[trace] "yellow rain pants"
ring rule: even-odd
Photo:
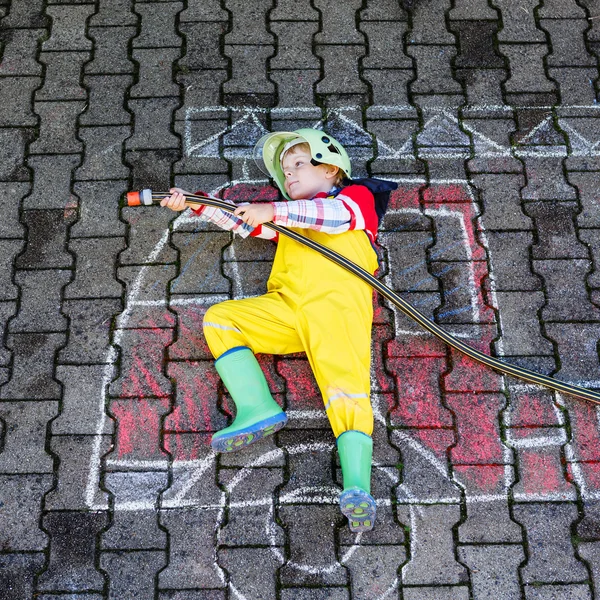
[[[281,355],[305,351],[324,400],[326,412],[336,438],[345,431],[356,430],[371,435],[373,430],[373,415],[370,400],[370,362],[372,314],[372,287],[318,253],[284,236],[280,236],[265,296],[228,301],[212,306],[206,313],[203,326],[205,338],[213,355],[216,359],[230,348],[248,346],[254,353],[277,354]],[[295,228],[296,232],[335,250],[371,273],[377,269],[377,257],[365,232],[354,230],[339,234],[329,234],[309,229]]]

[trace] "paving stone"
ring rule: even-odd
[[[159,191],[165,189],[170,178],[173,163],[180,159],[180,152],[176,149],[160,149],[158,150],[146,150],[131,152],[127,152],[125,156],[125,162],[130,165],[131,169],[132,182],[131,189],[137,189],[149,188]],[[156,212],[156,208],[151,208],[152,212]],[[140,207],[134,210],[139,211]],[[168,216],[172,219],[172,214]]]
[[[399,405],[390,412],[391,424],[395,426],[430,427],[449,427],[453,424],[451,412],[441,403],[440,375],[446,368],[446,361],[442,358],[433,357],[425,358],[416,357],[409,360],[403,358],[387,360],[386,367],[395,378],[398,391]]]
[[[26,250],[16,259],[15,267],[22,269],[63,269],[70,268],[73,263],[73,257],[66,249],[66,240],[69,228],[74,220],[71,213],[62,209],[45,209],[41,210],[23,210],[20,221],[27,227],[28,232]]]
[[[9,331],[17,333],[40,332],[54,332],[67,330],[68,325],[66,318],[60,313],[61,303],[60,296],[65,285],[70,281],[72,274],[70,270],[30,270],[28,271],[18,271],[15,275],[15,280],[21,291],[21,298],[20,309],[17,317],[10,322]]]
[[[173,1],[158,4],[150,3],[138,3],[135,7],[135,12],[140,15],[141,30],[138,36],[133,40],[132,48],[148,48],[155,47],[159,48],[174,47],[179,47],[181,40],[179,36],[173,31],[173,25],[179,13],[184,9],[184,2],[174,2]]]
[[[516,499],[520,501],[529,501],[534,502],[538,500],[557,501],[575,499],[575,493],[572,483],[565,476],[561,450],[561,446],[566,443],[566,435],[563,429],[549,428],[530,429],[526,428],[510,429],[507,444],[514,448],[517,456],[518,478],[513,490]],[[521,521],[515,513],[515,520]]]
[[[267,11],[271,8],[272,4],[267,0],[261,0],[250,5],[240,0],[227,0],[224,5],[230,12],[232,21],[231,30],[226,35],[224,41],[226,45],[241,44],[255,45],[264,44],[270,44],[274,41],[272,35],[265,27],[267,16]]]
[[[585,600],[591,600],[592,594],[589,585],[556,585],[532,586],[524,586],[526,600]]]
[[[187,303],[182,300],[181,303],[172,303],[170,308],[177,314],[177,332],[175,341],[168,349],[168,355],[170,360],[187,360],[191,361],[206,360],[212,360],[212,355],[209,350],[202,332],[202,322],[209,305],[202,305],[201,301]]]
[[[125,248],[124,238],[120,237],[113,238],[90,238],[70,240],[69,249],[77,258],[74,280],[65,288],[65,298],[83,298],[122,297],[122,286],[119,282],[114,280],[114,266],[118,253]]]
[[[491,272],[494,278],[494,286],[500,299],[502,291],[511,292],[525,291],[530,292],[541,290],[541,281],[539,277],[531,273],[529,265],[529,249],[534,240],[531,232],[525,231],[487,231],[486,235],[489,255],[491,262]]]
[[[450,352],[452,368],[448,374],[444,376],[444,384],[446,392],[499,392],[504,389],[504,385],[499,374],[484,366],[471,360],[453,348]],[[477,324],[471,325],[454,325],[453,332],[466,343],[483,353],[490,354],[490,347],[492,340],[498,337],[495,325]]]
[[[75,153],[70,155],[42,155],[29,157],[28,164],[34,171],[33,186],[32,193],[23,200],[23,209],[60,209],[65,210],[66,206],[71,207],[76,201],[71,191],[72,170],[80,164],[81,157]]]
[[[368,91],[367,87],[360,77],[358,70],[358,63],[365,54],[364,46],[354,45],[332,45],[320,44],[315,47],[314,54],[323,61],[324,77],[316,83],[316,93],[323,96],[332,95],[354,96],[358,99],[365,99]],[[355,104],[353,102],[343,104]]]
[[[457,37],[459,52],[454,64],[456,68],[499,69],[504,69],[504,61],[494,47],[494,37],[498,28],[497,22],[468,20],[468,21],[450,22],[450,29]]]
[[[524,3],[519,3],[515,0],[494,0],[494,7],[499,8],[502,16],[503,26],[498,35],[499,42],[545,42],[545,37],[543,31],[538,28],[536,23],[534,10],[538,4],[537,0],[528,0]]]
[[[89,5],[67,6],[46,6],[46,14],[50,16],[52,20],[51,37],[41,45],[44,52],[53,51],[60,51],[89,50],[92,46],[92,42],[84,34],[86,20],[95,12],[94,6]]]
[[[173,411],[165,421],[165,428],[171,431],[184,431],[213,432],[225,427],[227,423],[226,417],[218,410],[219,398],[218,392],[220,381],[212,361],[193,362],[187,361],[185,362],[171,362],[168,367],[168,375],[174,383],[176,392]]]
[[[598,268],[600,253],[600,242],[598,238],[598,230],[579,230],[579,236],[582,241],[586,243],[592,255],[594,268],[591,274],[587,278],[587,282],[590,287],[595,288],[600,287],[600,273]]]
[[[568,175],[569,182],[573,185],[577,187],[580,195],[580,200],[582,207],[582,211],[577,216],[577,222],[580,227],[596,227],[600,226],[600,202],[598,202],[598,191],[593,183],[597,180],[597,173],[591,172],[570,172]]]
[[[410,91],[414,94],[459,94],[463,92],[459,83],[452,78],[450,68],[457,51],[453,46],[428,46],[408,45],[406,52],[416,61],[417,79],[410,84]]]
[[[315,1],[315,8],[321,11],[321,31],[315,36],[315,44],[359,44],[363,43],[363,39],[359,31],[356,30],[356,13],[361,7],[361,3],[354,0],[350,3],[341,4],[333,7],[322,0]]]
[[[281,584],[285,586],[297,586],[308,585],[312,586],[347,585],[348,577],[345,569],[338,561],[335,550],[334,538],[336,527],[340,525],[341,517],[338,506],[321,505],[299,505],[281,506],[279,510],[279,516],[287,532],[289,543],[289,559],[281,568],[279,572]],[[319,553],[313,552],[318,547]]]
[[[42,88],[35,90],[34,98],[36,102],[47,101],[85,101],[88,95],[86,89],[81,85],[80,76],[84,63],[91,57],[89,52],[72,51],[68,52],[41,52],[38,59],[45,67],[45,75]]]
[[[474,176],[474,184],[480,192],[484,208],[482,220],[487,230],[527,230],[532,229],[532,221],[521,211],[519,191],[524,184],[523,177],[519,175],[507,174],[486,174]]]
[[[466,564],[470,571],[474,598],[494,597],[500,600],[509,600],[520,597],[521,593],[518,574],[518,567],[525,557],[522,545],[507,546],[487,546],[460,546],[458,550],[459,559]]]
[[[454,465],[461,464],[503,464],[506,460],[506,449],[502,444],[500,438],[499,412],[503,410],[506,400],[503,395],[483,394],[447,394],[445,398],[448,408],[453,411],[457,430],[457,443],[450,451],[450,459]]]
[[[0,182],[0,195],[6,200],[0,208],[0,238],[23,238],[25,233],[23,226],[19,221],[19,209],[22,198],[27,194],[30,187],[29,184],[13,182]]]
[[[39,577],[37,583],[38,590],[102,591],[105,583],[102,573],[95,567],[96,561],[95,541],[100,531],[106,525],[108,520],[106,512],[85,512],[68,511],[47,513],[42,520],[43,525],[50,537],[50,547],[47,568]]]
[[[448,505],[415,505],[410,508],[411,513],[409,534],[410,538],[411,556],[409,562],[401,568],[403,585],[432,585],[457,584],[464,581],[466,574],[465,567],[459,564],[455,559],[453,553],[452,527],[460,519],[458,506]]]
[[[180,590],[201,588],[208,588],[217,589],[226,587],[225,576],[221,568],[217,563],[216,547],[213,533],[220,518],[221,511],[216,509],[182,508],[178,509],[163,511],[161,515],[161,523],[169,532],[170,550],[168,566],[159,573],[158,584],[159,589]]]
[[[407,42],[411,44],[455,44],[454,36],[447,30],[445,24],[438,17],[439,14],[443,14],[451,8],[449,0],[436,0],[433,2],[416,6],[412,12],[412,27]]]
[[[175,77],[175,81],[180,84],[183,91],[182,107],[176,113],[178,119],[187,118],[187,114],[191,112],[188,107],[209,107],[218,106],[222,84],[228,77],[228,73],[223,69],[191,71],[189,73],[179,72]]]
[[[120,236],[125,234],[125,223],[119,219],[119,211],[116,199],[127,189],[127,181],[91,181],[89,182],[78,182],[74,184],[73,189],[75,193],[79,198],[79,209],[78,220],[70,229],[70,238],[89,237]]]
[[[82,164],[75,172],[75,178],[80,181],[84,180],[121,179],[127,178],[129,171],[122,161],[122,148],[125,140],[131,132],[129,127],[88,127],[79,129],[78,135],[85,145],[85,150]]]
[[[546,92],[550,93],[555,91],[554,85],[546,76],[543,64],[543,59],[547,52],[547,48],[545,44],[534,45],[530,44],[500,44],[500,52],[508,58],[510,65],[510,77],[505,84],[506,92],[515,93],[531,92],[535,93]],[[515,14],[519,11],[515,10]]]
[[[44,510],[87,510],[92,504],[96,510],[108,510],[108,500],[106,492],[100,490],[97,486],[91,487],[91,480],[96,472],[90,464],[90,457],[96,453],[101,457],[110,449],[111,441],[108,436],[82,436],[67,435],[52,437],[49,446],[53,454],[58,458],[59,464],[55,471],[57,475],[57,485],[44,497]]]
[[[390,551],[390,547],[382,546],[364,546],[360,545],[355,552],[350,553],[350,547],[341,547],[348,552],[347,559],[342,558],[341,562],[348,567],[351,575],[351,581],[352,597],[358,599],[365,599],[384,596],[388,590],[394,590],[398,587],[397,572],[398,568],[405,560],[405,553],[402,547]]]
[[[0,95],[3,99],[3,105],[0,111],[0,126],[7,127],[36,127],[39,118],[33,113],[31,105],[31,98],[35,89],[39,88],[42,80],[38,77],[2,77],[0,80]]]
[[[553,375],[558,379],[586,386],[597,387],[597,378],[599,358],[596,341],[600,336],[600,326],[596,324],[575,323],[569,324],[547,323],[546,328],[549,338],[556,342],[560,361],[560,370]]]
[[[558,81],[559,88],[562,102],[566,105],[593,105],[596,101],[596,93],[593,82],[597,72],[594,68],[562,68],[550,68],[548,71],[551,78]]]
[[[231,59],[232,69],[232,75],[222,86],[225,102],[231,106],[271,106],[275,104],[275,91],[273,83],[267,79],[265,66],[268,59],[274,54],[273,46],[245,45],[226,45],[224,50],[225,56]],[[264,74],[259,80],[256,74]]]
[[[48,536],[39,527],[43,495],[52,485],[52,475],[2,474],[0,478],[0,500],[3,509],[0,513],[0,545],[4,551],[0,558],[0,593],[5,590],[7,574],[4,570],[11,561],[9,556],[5,552],[31,552],[44,550],[48,542]],[[6,598],[20,597],[7,595]],[[16,567],[14,573],[18,572]]]
[[[225,600],[227,592],[219,590],[199,590],[187,591],[183,590],[172,590],[160,592],[158,598],[161,600]]]
[[[75,366],[58,366],[56,370],[56,378],[62,382],[64,390],[60,415],[51,422],[51,431],[53,435],[69,434],[82,435],[111,434],[112,430],[112,420],[102,418],[103,411],[104,384],[111,374],[104,365],[79,365]],[[98,425],[103,422],[102,426]]]
[[[495,292],[502,330],[502,337],[494,342],[497,354],[503,356],[553,355],[553,346],[550,340],[544,337],[540,327],[538,312],[545,302],[544,295],[540,292],[526,291],[528,292]]]
[[[551,46],[552,50],[547,59],[548,67],[567,66],[590,66],[595,65],[595,58],[587,52],[585,46],[585,39],[583,34],[589,25],[589,21],[582,19],[558,19],[555,12],[553,18],[547,19],[542,17],[539,22],[541,28],[547,31],[550,35]]]
[[[506,71],[499,69],[494,69],[478,70],[471,68],[456,70],[455,75],[456,79],[465,87],[467,99],[467,104],[471,106],[497,106],[503,104],[501,84],[506,78]],[[471,162],[475,165],[472,169],[476,170],[489,171],[480,164],[486,160],[474,158]],[[476,146],[481,141],[474,137],[474,142]],[[467,107],[467,114],[474,114]]]
[[[174,218],[174,213],[169,210],[159,210],[154,207],[137,207],[133,208],[124,208],[121,213],[123,219],[131,226],[128,249],[121,253],[119,259],[121,265],[140,265],[152,263],[174,263],[177,256],[172,247],[168,244],[166,235],[170,221]],[[230,234],[221,231],[220,237],[224,246],[227,242]]]
[[[423,429],[394,430],[391,435],[391,440],[399,449],[403,461],[402,474],[402,482],[396,491],[399,504],[421,501],[427,503],[441,500],[458,502],[460,495],[459,487],[451,481],[448,469],[447,456],[448,449],[454,442],[454,432],[449,429],[432,429]],[[410,523],[403,512],[398,518],[405,523]]]
[[[181,74],[192,75],[189,71],[195,69],[207,69],[214,70],[227,68],[227,63],[220,50],[220,39],[227,29],[225,23],[212,21],[201,21],[197,22],[185,22],[180,25],[180,30],[185,40],[186,54],[177,62]],[[194,107],[198,105],[186,103],[186,107]]]
[[[3,27],[20,28],[33,28],[48,27],[50,24],[50,19],[44,14],[44,3],[40,0],[33,0],[30,2],[12,2],[10,8],[8,15],[4,18],[2,23]]]
[[[121,398],[111,401],[109,410],[111,416],[115,419],[116,429],[116,437],[110,457],[111,461],[117,461],[138,462],[142,467],[155,461],[163,461],[167,458],[161,444],[161,424],[164,417],[169,411],[169,404],[167,399],[140,398],[141,394],[134,399]]]
[[[65,344],[65,334],[59,333],[20,333],[7,336],[6,346],[13,351],[13,361],[10,380],[0,390],[0,399],[25,399],[30,400],[45,399],[61,399],[61,387],[53,376],[53,361],[57,349]]]
[[[466,497],[466,519],[459,525],[458,534],[461,543],[489,544],[504,543],[522,543],[522,531],[518,524],[511,518],[508,496],[508,487],[513,483],[514,475],[512,466],[496,465],[454,465],[453,469],[454,479],[464,488]]]
[[[276,554],[269,548],[224,548],[219,551],[219,560],[230,577],[229,585],[232,590],[236,590],[240,596],[254,598],[265,597],[269,598],[276,597],[276,572],[283,558],[281,551]]]
[[[543,426],[545,425],[552,426],[560,424],[559,422],[558,409],[554,401],[554,396],[551,391],[539,386],[529,385],[524,385],[517,383],[509,383],[508,388],[510,395],[507,412],[504,413],[504,418],[507,425],[516,427],[520,426],[527,427]]]
[[[574,202],[530,202],[524,206],[525,213],[532,217],[536,228],[536,241],[531,248],[531,255],[533,259],[578,258],[588,258],[587,248],[577,239],[574,223],[578,207]]]
[[[126,0],[100,0],[98,10],[90,19],[89,26],[103,26],[107,27],[112,26],[118,27],[131,25],[135,26],[139,18],[131,9],[131,4]]]
[[[65,364],[99,364],[110,363],[115,359],[110,346],[111,339],[109,334],[113,318],[122,311],[123,306],[120,299],[79,299],[77,300],[64,300],[62,306],[62,312],[68,317],[70,322],[68,343],[60,351],[58,355],[58,362]]]
[[[175,60],[180,57],[181,51],[177,48],[146,48],[144,49],[134,49],[132,53],[132,59],[140,65],[139,81],[129,91],[130,98],[167,97],[179,97],[179,87],[172,80],[172,66]]]
[[[532,264],[532,270],[544,278],[547,301],[547,305],[542,309],[542,318],[546,321],[596,321],[600,320],[598,309],[591,304],[586,290],[583,284],[591,266],[589,260],[562,260],[534,260]]]
[[[56,402],[0,402],[0,416],[4,424],[5,434],[2,441],[2,451],[0,455],[0,472],[9,474],[26,473],[51,473],[53,469],[53,458],[45,451],[45,444],[48,421],[55,417],[58,411]]]
[[[415,232],[409,231],[396,231],[398,232],[382,233],[379,238],[382,245],[387,248],[388,267],[390,274],[390,282],[393,289],[399,291],[437,291],[439,286],[438,282],[428,271],[426,260],[426,251],[434,243],[434,239],[430,232],[424,231]]]
[[[221,260],[222,249],[228,240],[228,235],[222,232],[214,233],[203,232],[193,233],[177,233],[173,234],[171,238],[173,245],[179,249],[180,253],[181,268],[178,277],[172,281],[170,287],[171,293],[190,294],[200,294],[210,292],[215,293],[228,293],[230,284],[221,271]],[[240,263],[236,262],[235,265],[241,267]]]
[[[84,102],[34,102],[34,111],[40,116],[41,121],[39,137],[29,147],[29,153],[34,154],[44,154],[59,151],[64,154],[73,154],[82,151],[82,143],[75,138],[76,121],[77,115],[83,111],[85,107]]]
[[[137,552],[103,552],[100,561],[100,566],[108,575],[109,580],[107,597],[111,600],[132,600],[141,596],[148,596],[154,594],[156,575],[165,566],[167,561],[164,551],[139,551]]]
[[[224,276],[228,278],[232,283],[234,298],[262,295],[267,292],[267,288],[266,284],[272,268],[272,262],[243,262],[227,262],[222,264],[222,269]],[[204,290],[208,289],[205,286]]]
[[[129,100],[128,107],[134,114],[134,120],[135,126],[133,135],[126,140],[126,150],[160,149],[179,148],[179,139],[171,133],[169,125],[172,118],[173,111],[177,108],[180,100],[173,98],[146,98],[144,99]]]
[[[318,24],[312,21],[300,22],[285,21],[279,22],[275,21],[271,23],[270,28],[277,37],[278,42],[276,54],[269,60],[270,69],[289,69],[292,64],[295,70],[319,69],[318,59],[313,53],[312,42],[318,30]]]
[[[132,120],[132,116],[124,107],[125,94],[133,82],[133,77],[129,75],[87,75],[82,79],[89,93],[88,108],[80,117],[80,126],[129,125]]]
[[[107,490],[114,496],[115,508],[111,526],[102,534],[101,543],[103,550],[132,550],[166,548],[167,533],[159,528],[157,516],[155,510],[148,508],[156,506],[159,493],[168,486],[168,477],[166,472],[149,471],[145,472],[114,472],[106,474],[104,480]]]
[[[259,545],[264,546],[283,546],[284,539],[283,532],[275,521],[276,507],[272,505],[270,496],[273,490],[277,489],[283,482],[282,469],[271,469],[255,468],[247,470],[244,476],[236,470],[227,469],[221,469],[218,475],[219,482],[228,492],[229,509],[227,522],[219,532],[219,544],[227,546]],[[228,570],[226,565],[222,565]]]
[[[126,74],[134,72],[134,64],[128,56],[128,47],[130,40],[136,35],[136,27],[113,26],[111,27],[89,27],[87,33],[93,41],[94,52],[93,59],[85,65],[84,72],[88,74]],[[95,23],[97,18],[100,13],[96,13],[90,22]],[[132,13],[127,13],[132,17]]]
[[[29,554],[9,553],[0,555],[0,592],[8,598],[25,598],[32,597],[34,578],[36,574],[44,564],[45,558],[43,552]]]

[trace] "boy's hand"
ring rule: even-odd
[[[274,218],[274,206],[270,203],[256,203],[254,204],[249,204],[237,207],[234,214],[240,218],[240,219],[252,227],[256,227],[261,224],[270,221]]]
[[[165,206],[175,211],[182,211],[187,208],[186,203],[185,195],[190,193],[178,188],[172,188],[169,190],[172,196],[167,196],[161,200],[160,206]]]

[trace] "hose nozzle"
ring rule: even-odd
[[[149,206],[153,204],[152,195],[152,191],[149,189],[144,189],[140,191],[131,191],[126,194],[127,206],[133,207],[134,206],[141,206],[139,205]]]

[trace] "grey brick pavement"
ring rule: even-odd
[[[600,73],[600,3],[596,0],[365,0],[339,3],[328,0],[177,0],[0,0],[0,600],[385,600],[588,600],[600,598],[600,421],[596,407],[485,370],[442,346],[376,297],[372,381],[376,419],[373,488],[379,507],[376,529],[352,537],[335,505],[341,479],[333,441],[307,361],[301,356],[260,358],[272,390],[291,417],[287,429],[241,454],[216,457],[208,446],[212,432],[226,425],[232,413],[201,333],[202,314],[215,302],[262,293],[274,250],[268,242],[235,238],[184,214],[121,207],[122,192],[140,187],[201,189],[242,201],[276,196],[251,159],[252,145],[266,130],[324,126],[349,148],[357,175],[379,175],[400,183],[379,235],[385,256],[381,278],[426,314],[473,345],[517,364],[592,388],[600,388]]]

